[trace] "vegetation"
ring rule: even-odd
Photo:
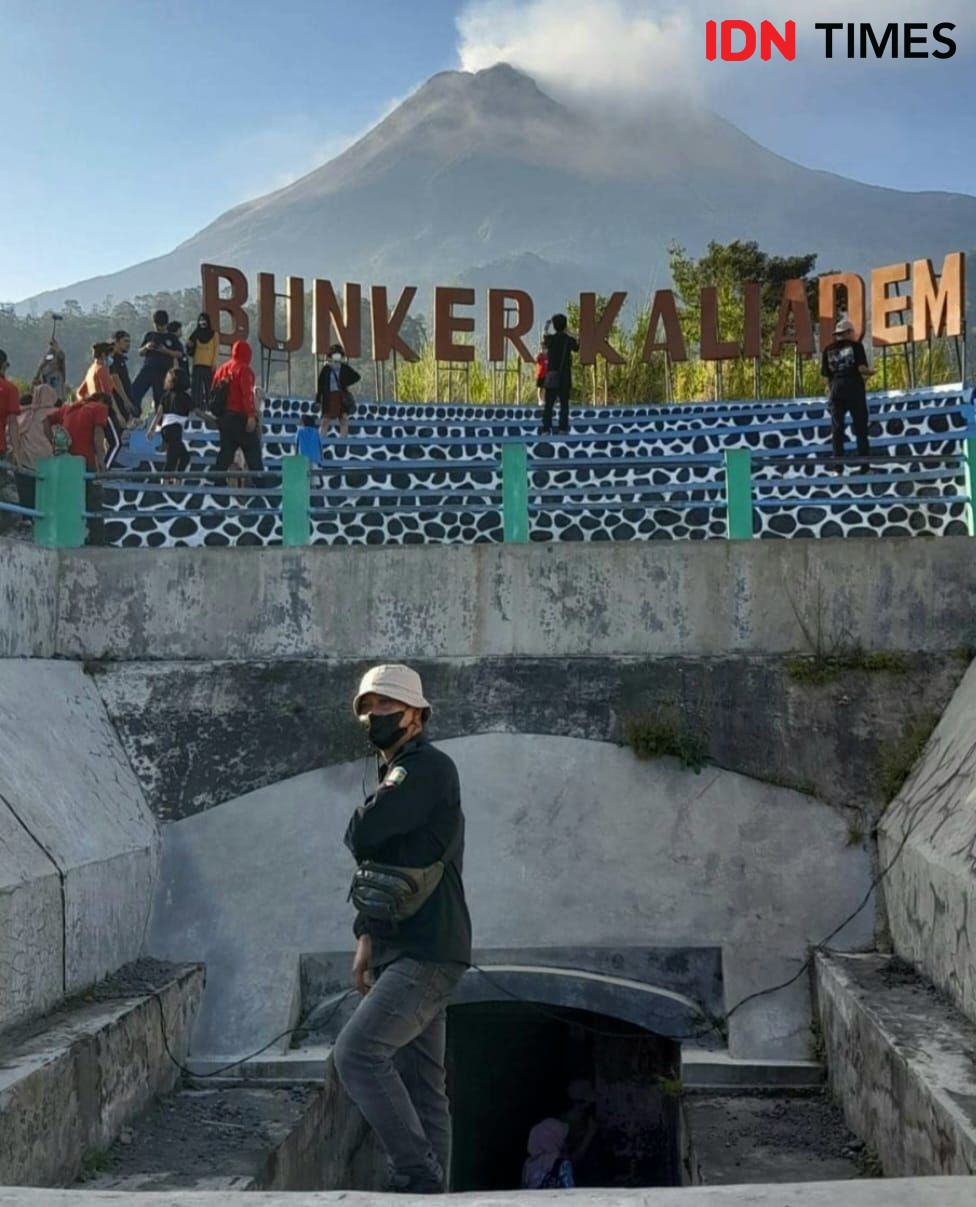
[[[892,801],[901,789],[924,752],[930,737],[938,722],[938,716],[930,713],[922,716],[907,728],[901,740],[882,746],[879,755],[880,790],[885,801]]]
[[[847,833],[847,847],[857,847],[862,845],[866,836],[863,817],[858,814],[849,819]]]
[[[709,759],[707,735],[690,728],[684,720],[678,717],[673,707],[663,707],[654,714],[630,718],[626,724],[625,731],[626,742],[633,750],[638,759],[649,760],[668,756],[677,758],[684,767],[699,773]]]
[[[899,653],[883,651],[867,652],[856,648],[829,654],[821,653],[791,657],[786,664],[788,676],[795,682],[813,686],[822,686],[835,681],[851,671],[876,672],[886,672],[894,674],[906,674],[910,667],[906,657]]]
[[[707,285],[718,290],[718,335],[722,340],[743,341],[744,284],[760,283],[762,348],[758,387],[762,398],[823,393],[818,357],[796,358],[790,349],[774,359],[769,353],[786,279],[803,278],[815,326],[819,316],[814,253],[775,257],[761,250],[756,242],[736,241],[726,244],[712,243],[697,260],[678,244],[670,249],[670,271],[689,361],[668,365],[663,351],[644,364],[643,352],[650,316],[650,299],[614,326],[609,339],[624,361],[581,368],[575,375],[573,402],[585,404],[752,397],[757,385],[753,360],[703,362],[698,356],[701,336],[698,292]],[[404,401],[534,402],[534,366],[511,359],[504,370],[487,365],[480,349],[468,367],[437,367],[424,319],[410,316],[403,326],[403,337],[420,355],[418,362],[396,364],[397,396]],[[87,366],[91,344],[119,328],[128,330],[136,342],[149,327],[152,310],[163,308],[189,330],[201,308],[200,288],[149,294],[120,302],[110,297],[88,312],[72,299],[63,302],[59,338],[67,357],[69,381],[78,382]],[[957,380],[961,376],[953,343],[936,339],[931,347],[920,345],[892,351],[887,360],[887,388]],[[46,348],[52,325],[51,314],[23,317],[0,311],[0,345],[9,355],[14,376],[29,382]],[[311,348],[312,293],[305,295],[305,348],[292,359],[291,389],[296,394],[312,393],[316,374]],[[369,305],[362,302],[363,348],[361,397],[374,397],[377,376],[371,363]],[[284,362],[271,366],[271,390],[281,392],[289,386]],[[575,301],[566,306],[571,328],[579,330],[579,305]],[[394,396],[393,364],[385,366],[386,397]],[[256,316],[254,304],[247,307],[256,340]],[[286,328],[283,302],[277,330]],[[597,313],[603,313],[608,299],[598,298]],[[880,373],[873,381],[879,388],[884,384]]]
[[[88,1153],[84,1156],[78,1178],[78,1182],[87,1182],[95,1179],[100,1175],[112,1168],[112,1160],[106,1151],[96,1150]]]

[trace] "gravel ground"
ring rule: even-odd
[[[270,1151],[278,1146],[298,1123],[308,1105],[322,1091],[312,1085],[266,1088],[185,1089],[157,1101],[147,1113],[123,1131],[119,1139],[106,1153],[91,1155],[78,1184],[90,1189],[109,1190],[123,1181],[126,1189],[136,1191],[141,1174],[147,1178],[147,1190],[199,1186],[205,1179],[250,1179],[259,1176]]]
[[[841,1109],[825,1091],[800,1094],[770,1094],[689,1095],[683,1104],[696,1158],[705,1184],[727,1184],[843,1180],[870,1175],[870,1157],[864,1145],[848,1128]]]

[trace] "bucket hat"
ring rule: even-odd
[[[384,696],[409,706],[432,711],[431,706],[424,697],[421,679],[417,672],[402,664],[382,664],[372,668],[363,675],[353,702],[353,709],[357,717],[361,715],[361,703],[364,697],[370,693]]]

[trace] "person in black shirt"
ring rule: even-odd
[[[142,403],[147,391],[152,390],[154,402],[158,405],[165,390],[164,382],[167,372],[176,365],[183,354],[181,341],[168,330],[169,321],[167,311],[159,310],[153,314],[154,330],[145,335],[138,354],[144,358],[143,366],[132,386],[131,398],[138,418],[141,414]]]
[[[131,420],[137,419],[138,412],[132,401],[132,383],[129,371],[127,358],[131,344],[130,334],[123,330],[117,330],[113,337],[113,350],[108,365],[113,384],[113,394],[120,409]]]
[[[367,724],[371,744],[383,753],[378,788],[353,815],[344,838],[359,865],[366,861],[402,868],[427,868],[442,860],[444,874],[417,913],[394,926],[358,913],[354,927],[357,943],[352,978],[363,999],[337,1040],[333,1056],[339,1078],[385,1148],[391,1167],[390,1189],[423,1193],[443,1193],[450,1169],[451,1125],[445,1069],[447,1003],[471,959],[471,927],[462,880],[464,826],[457,769],[450,758],[431,744],[423,731],[431,710],[416,672],[401,664],[374,667],[364,676],[354,701],[354,713]]]
[[[189,377],[182,369],[174,368],[167,373],[164,383],[165,389],[153,419],[148,435],[159,429],[166,451],[165,472],[184,472],[189,467],[191,459],[190,453],[183,440],[185,426],[195,410],[189,391],[190,385]]]
[[[182,337],[183,325],[180,321],[173,320],[168,323],[167,330],[176,339],[180,355],[176,363],[176,367],[186,373],[189,379],[190,373],[190,364]]]
[[[546,324],[543,343],[547,358],[547,371],[544,379],[545,401],[541,429],[542,435],[551,433],[554,404],[558,400],[560,406],[558,432],[569,433],[569,403],[572,390],[572,353],[579,351],[579,342],[567,330],[567,317],[563,314],[555,314]]]
[[[833,456],[843,458],[845,454],[845,421],[849,411],[857,444],[857,453],[861,456],[869,456],[868,421],[865,380],[874,373],[869,366],[863,343],[853,338],[855,331],[853,322],[845,316],[837,322],[834,330],[835,340],[823,350],[821,372],[829,382],[828,392],[831,417]]]

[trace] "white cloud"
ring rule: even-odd
[[[941,0],[935,13],[926,0],[803,0],[771,6],[767,0],[738,0],[733,10],[715,0],[692,0],[683,4],[668,0],[472,0],[457,18],[460,67],[474,71],[505,61],[535,77],[551,94],[632,107],[658,94],[715,98],[729,83],[728,66],[705,60],[705,22],[730,16],[755,22],[771,18],[780,29],[788,18],[796,21],[799,46],[797,64],[807,71],[831,68],[824,56],[824,33],[815,29],[817,21],[871,21],[879,33],[888,21],[956,22],[953,37],[962,48],[970,34],[965,22],[973,0]],[[771,68],[757,59],[754,63],[735,65],[738,80]],[[917,68],[920,62],[883,60],[873,66]],[[858,60],[855,68],[862,71],[866,64]]]
[[[636,100],[658,92],[698,93],[701,87],[696,70],[699,39],[688,12],[672,8],[653,16],[646,6],[623,0],[582,0],[571,5],[560,0],[475,0],[458,17],[460,63],[463,70],[476,71],[504,61],[528,73],[554,94],[586,95],[591,101]]]

